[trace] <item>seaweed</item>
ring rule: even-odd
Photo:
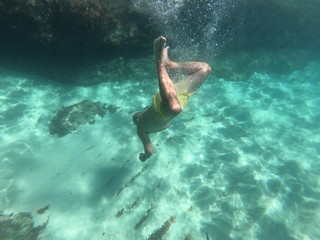
[[[0,213],[0,239],[17,239],[30,240],[34,240],[38,239],[45,229],[49,222],[49,220],[48,220],[44,223],[43,224],[38,226],[34,226],[34,222],[31,213],[27,212],[21,212],[17,214],[13,214],[6,215],[2,213]]]
[[[192,235],[188,233],[183,239],[184,240],[192,240]]]
[[[140,202],[140,197],[137,197],[134,202],[127,207],[128,210],[130,210],[137,206]]]
[[[147,165],[143,167],[139,173],[138,173],[130,179],[129,184],[133,183],[137,178],[139,176],[147,169],[148,165]]]
[[[41,214],[45,213],[45,211],[49,209],[50,205],[49,204],[44,207],[38,210],[37,209],[37,214]]]
[[[147,165],[143,167],[140,172],[139,172],[135,175],[132,177],[131,178],[128,183],[127,183],[119,189],[116,195],[117,198],[123,190],[131,184],[145,171],[146,171],[149,165]]]
[[[152,233],[147,239],[148,240],[162,240],[163,236],[165,235],[171,226],[175,221],[175,217],[171,216],[168,220],[165,221],[163,225]]]
[[[130,210],[139,204],[140,199],[141,198],[137,197],[134,202],[125,208],[123,208],[117,212],[117,215],[116,213],[115,218],[118,218],[122,216],[126,211]]]
[[[115,216],[117,218],[121,217],[123,214],[125,210],[125,208],[121,208],[123,209],[119,210]]]
[[[139,221],[135,226],[135,230],[139,229],[143,223],[147,220],[150,215],[150,214],[154,207],[153,203],[150,208],[147,210],[147,214],[143,216],[142,217]]]

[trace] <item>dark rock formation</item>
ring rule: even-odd
[[[45,229],[48,224],[48,221],[41,225],[35,227],[34,224],[33,218],[31,214],[26,212],[22,212],[17,214],[14,214],[6,215],[0,212],[0,239],[13,239],[34,240],[39,239],[39,238],[41,234]]]
[[[88,124],[94,124],[97,116],[103,118],[105,114],[106,110],[108,110],[113,113],[115,112],[117,108],[113,106],[107,106],[99,102],[94,102],[87,100],[82,101],[82,102],[69,106],[61,108],[54,117],[51,121],[49,127],[49,131],[51,135],[57,134],[60,138],[79,129],[82,125]]]
[[[106,1],[92,0],[83,1],[78,0],[0,0],[0,65],[9,68],[21,69],[26,72],[35,72],[51,78],[73,83],[76,77],[77,70],[90,66],[101,58],[105,59],[114,56],[135,54],[136,55],[150,48],[153,37],[149,35],[153,31],[146,16],[135,11],[131,1],[123,0],[110,0]]]
[[[299,0],[258,0],[254,1],[244,0],[233,1],[204,0],[198,1],[191,0],[171,1],[143,0],[32,0],[0,0],[0,66],[29,73],[33,73],[66,83],[90,85],[105,81],[113,81],[121,79],[125,73],[137,79],[136,72],[143,72],[144,66],[136,66],[134,57],[141,57],[138,61],[152,54],[152,42],[155,37],[161,34],[168,35],[170,46],[187,59],[206,61],[210,61],[213,56],[229,54],[235,51],[254,51],[261,48],[276,50],[287,48],[308,49],[320,56],[320,19],[317,15],[320,11],[320,2],[316,0],[310,0],[306,3]],[[151,68],[147,64],[146,77],[150,77]],[[187,50],[183,53],[181,46]]]

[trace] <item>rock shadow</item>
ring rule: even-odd
[[[110,199],[111,198],[115,196],[117,192],[124,184],[127,178],[125,177],[131,172],[128,168],[120,167],[102,167],[104,168],[99,168],[93,173],[94,175],[90,185],[93,186],[90,195],[88,199],[88,204],[91,205],[96,205],[105,197]]]

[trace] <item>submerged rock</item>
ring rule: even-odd
[[[94,102],[87,100],[83,100],[82,102],[69,106],[61,108],[54,117],[51,121],[49,127],[49,131],[51,135],[57,134],[60,138],[74,131],[79,130],[79,127],[88,123],[90,124],[94,124],[97,117],[103,118],[107,109],[110,108],[114,109],[114,107],[110,106],[107,107],[106,105],[99,102]]]
[[[1,41],[8,43],[9,40],[13,40],[17,43],[26,40],[29,44],[41,43],[41,45],[32,47],[53,47],[62,54],[77,53],[71,50],[78,51],[80,46],[90,48],[89,50],[101,50],[105,46],[110,47],[119,45],[136,46],[146,43],[149,47],[149,42],[145,42],[146,32],[148,28],[148,24],[145,16],[135,11],[133,5],[130,1],[122,0],[110,0],[106,1],[94,0],[33,0],[29,1],[21,0],[0,0],[0,10],[1,18],[0,29],[8,36],[0,38]]]
[[[139,54],[142,49],[149,49],[153,39],[153,28],[146,15],[136,11],[131,1],[123,0],[110,0],[106,1],[98,0],[9,0],[0,0],[0,65],[13,70],[40,75],[55,80],[72,83],[77,81],[77,74],[79,70],[95,64],[101,59],[112,59],[113,56]]]
[[[193,0],[166,1],[148,0],[40,0],[0,0],[0,63],[1,67],[20,72],[34,74],[54,80],[73,84],[90,85],[108,81],[118,81],[129,77],[133,80],[154,76],[154,63],[151,57],[153,39],[163,33],[168,38],[171,49],[177,49],[178,56],[183,56],[188,60],[210,61],[214,55],[231,54],[235,51],[253,51],[264,48],[276,50],[286,48],[308,49],[318,56],[320,51],[320,21],[318,15],[320,8],[320,2],[316,0],[309,0],[307,4],[299,0],[218,1],[212,0],[197,1]],[[151,61],[139,59],[150,55]],[[148,62],[145,66],[140,62]]]
[[[34,240],[38,239],[45,229],[48,224],[48,220],[43,224],[38,226],[34,226],[34,223],[33,218],[31,214],[27,212],[23,212],[16,214],[5,215],[0,212],[0,239],[17,239],[30,240]]]

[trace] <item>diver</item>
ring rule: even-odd
[[[140,154],[139,159],[143,162],[147,160],[154,152],[149,136],[149,134],[165,130],[169,127],[169,121],[181,113],[181,112],[186,105],[190,96],[202,85],[211,72],[211,68],[207,63],[201,62],[174,62],[169,59],[168,52],[169,47],[166,46],[166,38],[161,36],[154,41],[153,45],[158,77],[159,91],[153,98],[153,102],[152,106],[148,107],[142,112],[138,112],[133,115],[133,121],[137,128],[137,133],[144,146],[144,153]],[[180,71],[187,76],[176,83],[172,81],[167,71]]]

